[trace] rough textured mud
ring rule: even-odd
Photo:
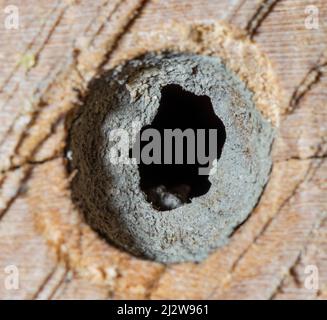
[[[72,154],[72,167],[78,171],[72,183],[73,196],[82,209],[89,224],[113,243],[136,255],[166,263],[186,261],[198,261],[206,257],[211,251],[225,243],[235,227],[245,220],[256,204],[268,179],[271,166],[270,152],[274,131],[270,124],[255,107],[252,98],[252,94],[241,80],[226,67],[219,58],[188,54],[148,54],[116,68],[93,82],[90,87],[90,93],[72,125],[70,139],[70,150]],[[205,95],[210,97],[215,112],[224,124],[226,132],[226,141],[214,175],[210,175],[211,188],[205,195],[193,198],[191,202],[172,210],[163,212],[155,210],[145,197],[140,187],[140,179],[137,165],[112,164],[109,159],[109,150],[111,146],[108,137],[110,130],[120,128],[132,132],[132,120],[139,120],[142,125],[150,124],[157,112],[161,95],[161,89],[168,84],[176,84],[197,95]]]

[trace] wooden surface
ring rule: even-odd
[[[188,1],[169,0],[53,1],[15,1],[20,13],[20,29],[6,30],[1,21],[0,34],[0,120],[0,298],[43,299],[100,298],[226,299],[231,298],[250,299],[327,299],[327,161],[327,1],[286,0],[276,1],[235,0],[227,1],[192,0]],[[65,170],[64,147],[68,115],[91,78],[123,56],[135,33],[145,39],[174,23],[208,24],[219,20],[246,31],[271,61],[288,111],[282,118],[273,150],[274,163],[271,178],[261,199],[251,216],[233,235],[229,243],[200,264],[189,263],[165,266],[137,259],[103,242],[83,221],[82,217],[72,205],[69,192],[69,178]],[[7,290],[4,285],[6,274],[3,269],[9,265],[17,265],[19,272],[20,286],[18,290]],[[319,26],[318,30],[305,28],[305,8],[309,3],[319,9]],[[317,266],[319,273],[319,289],[309,291],[304,285],[306,277],[305,268],[311,265]],[[5,8],[12,1],[0,1],[0,8]]]

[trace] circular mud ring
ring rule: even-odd
[[[135,255],[166,263],[189,261],[200,261],[215,249],[225,243],[235,228],[246,219],[255,206],[268,180],[272,163],[270,153],[275,129],[256,107],[252,93],[238,75],[229,69],[220,58],[190,53],[148,53],[116,67],[94,81],[89,88],[89,93],[70,130],[69,147],[72,154],[71,167],[78,171],[72,182],[72,198],[78,203],[90,225],[112,243]],[[211,184],[210,189],[204,194],[192,198],[189,202],[170,210],[160,211],[153,205],[140,185],[140,172],[137,164],[113,164],[110,157],[110,151],[114,144],[109,137],[113,129],[125,129],[132,137],[133,121],[138,120],[142,126],[150,125],[157,114],[164,89],[173,85],[197,97],[207,97],[211,102],[214,113],[223,125],[225,138],[220,157],[214,164],[217,171],[208,177]]]

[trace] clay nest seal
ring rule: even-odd
[[[118,66],[90,83],[89,93],[72,123],[69,139],[69,150],[71,156],[70,168],[77,171],[72,183],[72,195],[90,225],[109,241],[135,255],[164,263],[202,260],[211,252],[226,242],[236,227],[246,219],[255,206],[268,180],[272,162],[270,154],[274,133],[273,127],[255,107],[250,90],[219,58],[186,53],[149,53]],[[171,127],[178,127],[207,128],[218,128],[221,134],[217,141],[219,155],[210,165],[216,168],[213,174],[197,178],[192,170],[167,169],[163,166],[147,171],[145,166],[132,162],[128,164],[111,162],[110,152],[115,143],[110,138],[111,131],[118,128],[135,137],[133,123],[136,119],[143,129],[148,126],[156,128]],[[165,95],[168,100],[165,117],[159,117]],[[131,141],[129,148],[133,149],[136,141]],[[186,109],[194,103],[194,109]]]

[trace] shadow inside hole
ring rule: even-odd
[[[186,138],[183,139],[183,164],[175,164],[175,144],[171,145],[172,151],[172,164],[164,164],[164,144],[162,140],[161,145],[161,159],[160,164],[145,164],[141,159],[138,166],[140,177],[140,184],[141,190],[145,193],[147,201],[151,203],[155,209],[162,211],[171,210],[191,201],[192,198],[206,194],[209,190],[211,185],[208,175],[199,175],[199,167],[211,167],[213,160],[205,164],[200,164],[197,155],[197,140],[195,140],[194,153],[195,151],[195,163],[191,164],[187,164],[187,147]],[[143,127],[138,135],[137,139],[141,138],[144,131],[149,128],[158,130],[161,137],[164,137],[164,129],[180,129],[183,131],[187,129],[194,129],[196,139],[196,129],[205,129],[205,152],[207,157],[209,154],[209,129],[217,129],[217,160],[219,159],[225,142],[226,136],[225,128],[223,123],[215,113],[210,99],[207,95],[199,96],[185,90],[180,86],[173,83],[162,88],[159,109],[152,123]],[[135,152],[135,148],[139,147],[141,151],[150,141],[144,141],[140,140],[139,145],[136,142],[133,147],[133,152]]]

